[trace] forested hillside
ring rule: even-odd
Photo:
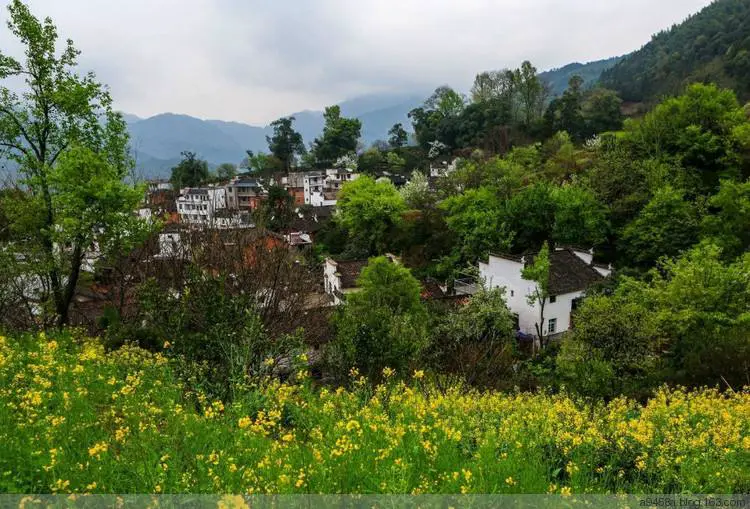
[[[585,87],[592,86],[598,82],[603,72],[615,66],[623,57],[618,56],[607,59],[589,62],[584,64],[577,62],[566,65],[562,67],[546,71],[540,74],[540,78],[550,85],[552,95],[557,96],[562,95],[568,87],[570,79],[574,76],[582,77]]]
[[[605,87],[616,90],[624,101],[643,102],[653,102],[665,95],[673,95],[682,91],[687,84],[697,82],[712,82],[724,87],[734,89],[743,100],[750,98],[750,3],[746,0],[718,0],[684,22],[658,34],[644,47],[628,56],[617,65],[603,74],[601,81]]]

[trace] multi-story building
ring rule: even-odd
[[[281,178],[281,184],[294,199],[295,205],[299,206],[305,204],[304,181],[304,173],[298,172],[292,172]]]
[[[243,210],[248,211],[256,209],[268,193],[263,186],[257,179],[243,176],[233,178],[225,187],[226,193],[227,207],[234,210]]]
[[[227,192],[225,188],[221,187],[208,187],[206,188],[187,188],[182,190],[177,200],[177,210],[181,223],[187,224],[204,225],[209,225],[213,224],[218,210],[227,208]]]
[[[345,183],[356,179],[359,175],[347,169],[329,169],[324,172],[316,172],[305,174],[303,180],[304,203],[317,207],[335,205],[340,191]]]

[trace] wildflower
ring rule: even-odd
[[[270,367],[274,365],[275,361],[273,357],[268,357],[263,361],[263,365],[267,367]]]
[[[252,424],[252,420],[248,417],[243,417],[239,419],[238,424],[238,425],[240,429],[244,429],[248,427]]]
[[[385,367],[382,372],[382,373],[385,378],[389,378],[393,376],[395,374],[395,370],[389,367]]]
[[[422,370],[416,370],[413,375],[413,378],[418,380],[423,378],[424,376],[424,371]]]
[[[560,491],[561,495],[566,497],[571,495],[572,492],[570,487],[564,486],[566,487],[562,487]]]
[[[517,484],[517,482],[511,477],[509,477],[505,479],[505,483],[510,486],[513,486]]]
[[[169,341],[165,341],[163,344],[163,349],[169,349],[172,345]]]
[[[90,456],[96,456],[99,460],[100,455],[108,451],[108,445],[104,442],[100,442],[96,444],[87,450]]]
[[[118,428],[115,432],[115,440],[120,443],[123,442],[130,431],[129,427],[120,427],[122,428]]]
[[[291,433],[287,433],[281,437],[282,441],[286,442],[290,442],[293,441],[294,437]]]
[[[86,486],[86,490],[91,491],[97,488],[97,483],[96,482],[92,482]]]

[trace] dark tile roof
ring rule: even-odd
[[[337,267],[337,272],[340,276],[341,284],[342,289],[356,288],[356,282],[364,267],[368,264],[368,260],[352,260],[350,261],[336,261]]]
[[[593,284],[604,279],[592,266],[587,264],[569,249],[563,249],[550,252],[550,268],[549,291],[550,295],[561,295],[585,290]],[[533,256],[526,259],[527,264],[533,263]]]
[[[208,194],[208,189],[202,188],[189,188],[186,192],[185,194],[193,194],[204,195]]]

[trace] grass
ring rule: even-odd
[[[315,389],[302,371],[293,385],[270,380],[247,386],[232,404],[212,401],[199,391],[188,389],[174,376],[169,359],[130,346],[107,354],[99,342],[72,331],[52,336],[0,337],[0,492],[19,493],[523,493],[738,493],[750,491],[750,393],[721,394],[711,389],[694,392],[662,390],[644,406],[621,398],[606,404],[589,404],[566,395],[481,393],[456,388],[439,392],[417,372],[404,383],[392,376],[382,385],[372,388],[355,374],[351,390]]]

